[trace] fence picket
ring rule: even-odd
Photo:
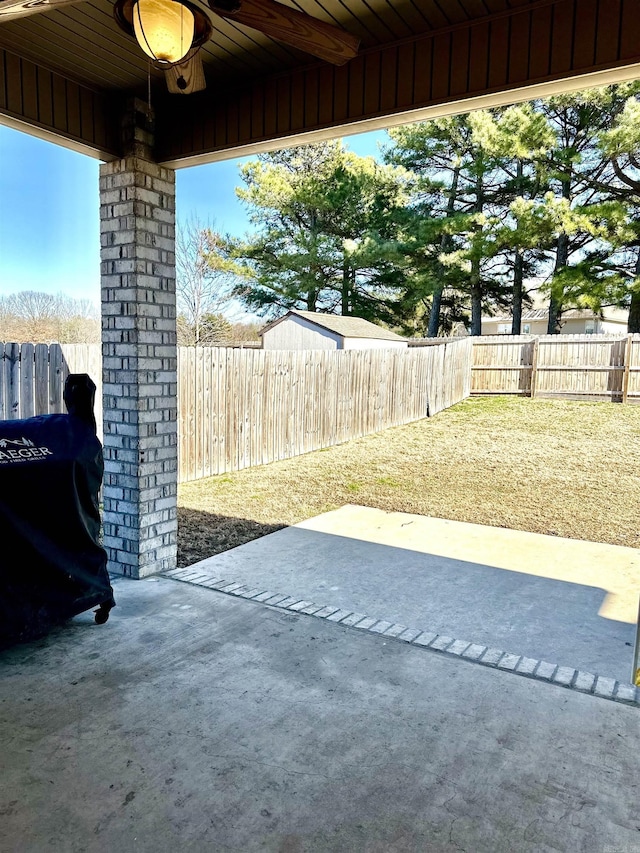
[[[37,344],[35,347],[35,413],[39,415],[49,413],[48,375],[49,371],[49,348],[47,344]]]
[[[20,419],[20,345],[15,343],[10,343],[5,346],[5,396],[6,407],[5,412],[7,419]]]
[[[20,418],[26,418],[33,417],[35,413],[35,384],[34,380],[35,368],[35,351],[33,343],[23,343],[20,347],[19,394],[20,402]]]

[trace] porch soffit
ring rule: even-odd
[[[634,78],[640,74],[640,20],[634,0],[366,0],[280,0],[326,22],[340,25],[361,39],[359,56],[340,68],[321,62],[255,31],[216,17],[212,38],[202,50],[207,86],[206,92],[187,96],[167,94],[162,73],[151,69],[152,100],[157,118],[157,160],[176,167],[212,161],[310,139],[326,137],[527,97],[542,92],[576,87],[575,77],[587,85]],[[146,99],[148,66],[143,52],[114,24],[111,0],[86,0],[52,11],[0,24],[0,120],[107,160],[120,156],[119,124],[124,100],[133,94]]]

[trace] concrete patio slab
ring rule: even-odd
[[[118,606],[106,626],[95,626],[90,614],[81,615],[45,639],[0,653],[0,849],[5,853],[136,851],[311,853],[446,853],[465,849],[476,853],[635,850],[640,846],[640,822],[637,805],[637,759],[640,737],[638,709],[446,657],[392,639],[203,588],[161,578],[114,583]]]
[[[329,606],[507,651],[533,659],[546,660],[630,682],[640,586],[640,550],[497,528],[349,505],[199,562],[192,569],[202,575],[293,597],[321,606]]]

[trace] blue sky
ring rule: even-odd
[[[88,299],[97,304],[100,300],[99,269],[99,234],[98,161],[0,125],[0,296],[23,290],[34,290]],[[241,160],[229,161],[177,171],[177,204],[178,222],[194,217],[205,223],[214,222],[219,229],[238,236],[249,228],[244,209],[233,192],[239,183],[238,166]],[[350,149],[361,155],[377,154],[379,143],[387,139],[384,131],[347,137],[345,141]]]

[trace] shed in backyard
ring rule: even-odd
[[[342,316],[303,311],[291,310],[282,317],[270,323],[260,331],[263,349],[280,350],[327,350],[385,348],[407,348],[407,340],[396,334],[364,319],[350,316]]]

